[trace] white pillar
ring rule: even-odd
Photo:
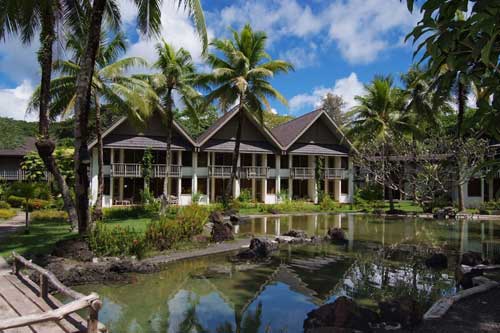
[[[212,177],[210,177],[211,186],[210,187],[211,193],[210,191],[211,197],[211,201],[214,202],[215,202],[215,179],[212,175]],[[212,166],[215,166],[215,153],[212,153],[212,157],[211,160]]]
[[[181,173],[179,177],[177,179],[177,194],[178,202],[180,205],[182,190],[182,151],[178,151],[178,155],[177,166],[178,164],[181,168]]]
[[[324,180],[324,194],[329,196],[330,198],[331,196],[329,192],[329,179],[325,177]],[[327,155],[324,160],[324,168],[327,169],[329,168],[329,158]]]
[[[267,203],[267,178],[263,178],[261,182],[262,186],[261,190],[262,196],[262,201],[265,203]],[[267,167],[267,154],[262,154],[262,167]]]
[[[341,182],[339,179],[335,179],[334,182],[334,200],[336,201],[340,201],[341,187]],[[334,168],[339,169],[337,168],[341,168],[341,158],[337,156],[335,156],[334,159]]]
[[[348,160],[348,195],[349,195],[348,199],[349,203],[352,203],[353,201],[354,189],[354,174],[353,161],[352,157],[349,157]]]
[[[276,204],[279,200],[279,196],[281,191],[281,178],[280,174],[281,164],[281,156],[279,155],[275,155],[275,178],[276,176],[275,183],[275,190]]]
[[[251,180],[252,192],[252,200],[256,201],[256,179],[252,178]],[[251,160],[252,158],[251,165],[252,167],[256,166],[256,158],[255,154],[252,153],[252,155]]]
[[[292,155],[288,155],[289,161],[288,165],[289,169],[288,188],[288,196],[291,201],[293,198],[293,179],[292,175],[293,165],[293,157]]]
[[[90,193],[91,191],[90,205],[94,205],[97,199],[99,183],[98,174],[98,150],[97,148],[93,148],[91,152],[92,159],[91,176],[91,186]]]
[[[124,193],[124,177],[120,177],[119,180],[119,199],[121,202],[124,198],[123,199]],[[120,149],[119,152],[119,159],[120,163],[124,163],[124,149]]]
[[[318,203],[318,192],[317,183],[314,174],[314,178],[308,180],[309,197],[311,198],[314,203]],[[312,171],[316,169],[316,160],[315,156],[308,156],[308,164],[311,169],[312,167]]]
[[[110,205],[113,206],[114,190],[114,180],[113,173],[111,173],[110,178]],[[110,159],[112,165],[114,162],[114,150],[112,147],[110,153]],[[110,166],[111,168],[113,167],[111,166]]]
[[[240,189],[240,180],[238,176],[234,181],[233,188],[233,198],[238,198],[240,195],[241,190]],[[239,170],[241,165],[241,154],[238,155],[237,164],[237,170]]]
[[[193,172],[192,179],[192,193],[194,194],[198,192],[197,182],[198,180],[197,174],[198,162],[198,153],[193,151],[192,154],[192,168]]]

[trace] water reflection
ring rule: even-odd
[[[315,246],[285,247],[267,263],[254,264],[229,262],[227,255],[186,261],[170,265],[166,271],[150,275],[137,275],[133,284],[80,287],[85,293],[95,289],[105,299],[101,319],[114,332],[286,332],[301,332],[304,318],[309,311],[342,295],[350,296],[366,306],[376,307],[376,300],[410,294],[426,306],[441,295],[455,293],[455,283],[453,279],[454,261],[448,270],[436,271],[425,268],[418,250],[430,247],[445,248],[453,259],[461,252],[469,250],[481,251],[487,258],[500,250],[500,225],[492,221],[476,222],[442,222],[413,219],[385,219],[362,216],[344,215],[310,215],[255,219],[239,226],[239,233],[274,235],[293,229],[303,229],[310,235],[324,236],[329,227],[339,227],[345,230],[349,243],[344,246],[325,244]]]

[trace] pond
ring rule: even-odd
[[[377,309],[377,301],[411,294],[426,310],[439,296],[456,293],[454,277],[455,263],[460,253],[468,250],[480,252],[489,257],[500,252],[500,223],[492,221],[438,221],[413,218],[403,219],[385,218],[362,215],[305,215],[299,216],[256,218],[241,224],[235,231],[240,234],[270,235],[281,234],[292,229],[303,229],[310,235],[325,235],[329,227],[341,227],[349,240],[345,245],[322,244],[285,246],[266,262],[257,263],[235,262],[230,254],[200,258],[171,264],[163,272],[147,275],[135,275],[131,284],[88,285],[76,288],[83,292],[97,291],[103,299],[104,306],[99,319],[114,332],[212,332],[216,333],[243,332],[302,332],[303,322],[308,312],[343,295],[350,296],[363,306]],[[447,270],[434,270],[426,268],[423,262],[429,250],[436,247],[446,250],[450,264]]]

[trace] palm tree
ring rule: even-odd
[[[213,72],[203,77],[201,81],[210,83],[215,89],[206,97],[209,102],[217,100],[223,112],[227,112],[232,107],[236,105],[239,114],[234,151],[232,157],[232,167],[231,176],[225,192],[225,201],[230,198],[234,181],[237,175],[237,164],[239,153],[242,129],[243,111],[246,110],[256,115],[263,123],[263,112],[270,109],[269,97],[274,98],[286,106],[287,100],[270,84],[269,80],[279,73],[286,73],[294,68],[291,64],[282,60],[272,60],[270,56],[265,50],[267,35],[263,32],[254,32],[249,25],[245,25],[240,32],[233,30],[233,40],[223,39],[216,39],[211,44],[217,53],[208,54],[208,62]]]
[[[102,218],[102,203],[104,187],[102,126],[101,113],[103,109],[109,111],[113,109],[115,114],[126,114],[131,121],[138,126],[143,126],[150,113],[150,105],[147,100],[154,99],[156,95],[146,81],[126,75],[128,69],[138,66],[148,66],[143,58],[133,57],[118,59],[126,50],[125,36],[122,32],[108,38],[106,35],[102,37],[96,61],[96,67],[93,73],[91,89],[91,108],[94,112],[97,144],[98,148],[98,193],[94,211],[93,220],[98,220]],[[77,74],[80,69],[79,61],[84,51],[79,38],[73,34],[67,41],[66,50],[71,51],[74,57],[72,60],[59,60],[55,62],[54,67],[61,75],[57,78],[52,80],[51,87],[50,115],[52,119],[61,116],[66,117],[73,114],[76,88],[75,84]],[[29,109],[34,109],[38,106],[40,99],[40,88],[36,88],[29,104]]]
[[[189,52],[182,48],[176,49],[164,40],[156,46],[158,58],[153,67],[160,72],[154,74],[141,76],[143,78],[148,81],[156,93],[158,97],[157,103],[155,103],[155,109],[161,116],[166,126],[166,168],[163,193],[166,198],[169,196],[168,189],[169,176],[171,167],[171,151],[173,124],[175,103],[174,94],[177,94],[186,105],[191,105],[191,100],[200,98],[199,94],[193,87],[196,76],[195,67]]]
[[[77,1],[71,0],[27,0],[23,1],[13,0],[2,0],[0,4],[0,39],[4,39],[8,35],[19,35],[24,44],[30,44],[39,31],[40,48],[38,54],[38,59],[41,69],[40,99],[39,106],[39,121],[38,138],[36,144],[37,150],[47,169],[54,177],[61,191],[64,202],[65,208],[68,213],[70,222],[74,225],[77,220],[77,215],[74,202],[72,198],[67,184],[58,167],[53,155],[55,144],[49,135],[49,129],[50,123],[48,113],[48,107],[50,100],[50,85],[52,70],[53,46],[57,38],[56,27],[68,26],[73,29],[78,26],[77,22],[82,10]]]
[[[407,115],[403,111],[407,102],[407,98],[406,93],[402,90],[394,87],[393,79],[390,77],[384,77],[376,76],[370,85],[365,85],[366,94],[362,96],[356,96],[355,98],[358,103],[352,110],[350,114],[353,120],[351,124],[351,135],[355,136],[359,142],[368,142],[374,140],[382,145],[382,157],[385,162],[390,152],[390,140],[397,135],[400,135],[406,131],[415,130],[408,121]],[[394,210],[393,194],[391,189],[389,193],[390,211]]]
[[[88,120],[91,101],[89,91],[91,85],[97,53],[99,47],[104,13],[107,8],[118,9],[115,0],[94,0],[88,13],[89,21],[87,33],[84,39],[85,50],[80,63],[80,69],[77,76],[74,107],[75,113],[75,191],[79,228],[80,232],[86,232],[89,223],[88,194],[89,180],[88,176],[89,156],[87,143],[88,137]],[[161,24],[161,0],[142,1],[136,0],[134,2],[138,8],[137,23],[140,31],[148,35],[159,35]],[[202,38],[204,49],[206,49],[207,40],[205,22],[200,0],[177,0],[178,6],[182,6],[189,11],[194,21],[198,33]]]

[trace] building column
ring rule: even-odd
[[[238,198],[240,195],[240,177],[236,177],[238,178],[234,179],[233,190],[233,198]],[[238,155],[237,164],[237,170],[241,170],[240,169],[241,163],[241,154]],[[236,171],[238,172],[240,171]]]
[[[281,178],[280,174],[281,164],[281,157],[280,155],[276,155],[275,158],[275,190],[276,196],[275,194],[276,199],[276,203],[278,203],[280,198],[281,186]]]
[[[348,157],[348,192],[349,197],[348,200],[351,204],[353,202],[354,188],[354,174],[353,161],[352,157]]]
[[[112,170],[111,169],[110,179],[110,205],[113,206],[114,188],[114,179]],[[115,163],[114,162],[114,148],[111,148],[110,153],[110,160],[111,164]],[[111,165],[110,166],[112,169],[112,165]]]
[[[334,182],[334,200],[340,202],[341,188],[341,182],[339,179],[335,179]],[[338,169],[341,168],[341,159],[339,156],[335,156],[334,159],[334,168]]]
[[[177,192],[178,204],[180,205],[181,196],[182,192],[182,172],[181,173],[177,179]],[[182,171],[182,151],[178,151],[178,161],[177,166],[178,164],[181,168],[180,170]]]
[[[261,190],[262,196],[262,201],[265,203],[267,203],[267,178],[262,178],[261,184],[262,184]],[[262,167],[267,167],[267,154],[262,154]]]
[[[198,162],[198,153],[193,151],[192,154],[192,168],[193,172],[192,181],[192,193],[194,194],[198,192],[197,180],[198,180],[197,174]]]
[[[210,177],[211,186],[210,187],[210,196],[211,196],[210,200],[213,202],[215,202],[215,179],[212,175],[212,177]],[[212,156],[211,161],[213,167],[215,164],[215,153],[212,153]]]
[[[309,195],[313,202],[316,204],[318,203],[318,188],[316,179],[314,174],[314,178],[308,180],[308,185]],[[314,170],[316,169],[316,160],[315,156],[308,156],[308,166]]]
[[[292,175],[293,165],[293,157],[292,155],[288,155],[289,161],[288,165],[289,169],[288,188],[288,196],[289,200],[292,200],[293,198],[293,179]]]
[[[329,191],[329,180],[325,175],[324,182],[324,194],[329,196],[331,198]],[[329,158],[327,155],[324,160],[324,168],[327,169],[329,168]]]
[[[256,199],[256,179],[254,178],[251,179],[252,193],[252,200],[255,201]],[[256,166],[256,157],[254,153],[252,153],[251,162],[251,166],[254,167]]]
[[[119,199],[121,202],[124,198],[123,199],[124,193],[124,177],[120,177],[119,180]],[[120,149],[119,152],[119,159],[120,163],[124,164],[124,149]]]
[[[96,202],[98,194],[99,181],[98,176],[98,150],[97,148],[93,148],[91,152],[92,161],[91,174],[91,186],[90,190],[91,196],[90,205],[94,205]]]

